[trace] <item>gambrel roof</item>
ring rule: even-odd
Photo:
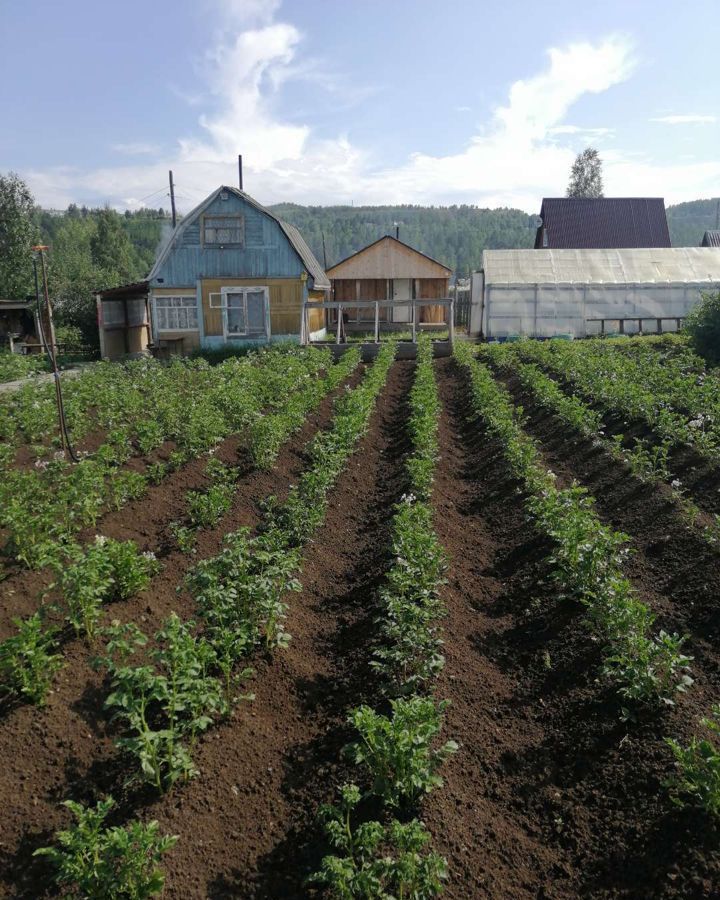
[[[316,290],[329,290],[330,284],[326,274],[299,231],[295,226],[283,221],[245,192],[231,186],[220,186],[180,221],[158,256],[148,276],[148,281],[152,281],[157,275],[178,240],[184,232],[215,200],[223,192],[231,193],[264,214],[277,223],[302,262]]]

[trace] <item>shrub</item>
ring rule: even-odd
[[[684,328],[695,351],[712,364],[720,364],[720,292],[714,294],[704,293],[700,303],[690,312],[685,320]]]

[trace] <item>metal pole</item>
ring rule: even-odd
[[[337,325],[336,340],[336,344],[340,344],[341,327],[343,308],[341,304],[337,311]]]
[[[239,189],[243,192],[243,174],[242,159],[242,155],[238,155],[238,173]]]
[[[412,342],[415,343],[416,341],[416,309],[415,300],[411,299],[412,311]]]
[[[449,333],[450,343],[451,347],[454,346],[455,328],[454,330],[454,299],[451,299],[449,310],[450,319],[449,322]]]
[[[379,304],[376,300],[375,307],[375,329],[374,339],[375,343],[379,343]]]

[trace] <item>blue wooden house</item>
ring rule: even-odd
[[[244,192],[234,187],[222,186],[182,219],[161,251],[148,277],[147,286],[153,340],[159,346],[171,346],[177,351],[185,353],[197,347],[216,348],[229,344],[261,343],[284,339],[300,339],[301,313],[303,300],[322,300],[330,288],[329,280],[297,228],[282,221]],[[324,326],[323,312],[310,312],[309,325],[311,335],[321,333]]]

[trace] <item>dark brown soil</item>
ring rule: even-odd
[[[184,521],[187,513],[187,491],[206,489],[208,480],[204,473],[209,457],[205,455],[188,462],[157,485],[150,485],[143,496],[118,510],[109,511],[99,519],[95,527],[86,529],[76,537],[81,542],[92,541],[97,533],[119,540],[134,540],[141,551],[152,551],[172,571],[178,560],[187,562],[188,558],[178,553],[169,526],[172,521]],[[12,618],[32,614],[39,606],[42,593],[53,580],[53,573],[47,569],[37,571],[18,568],[0,584],[0,641],[15,632]],[[273,492],[275,474],[254,472],[243,435],[231,435],[219,444],[214,453],[216,458],[240,470],[240,495],[245,483]],[[287,484],[282,468],[287,462],[284,454],[296,452],[316,430],[325,426],[331,417],[333,397],[326,397],[317,412],[309,416],[302,429],[291,441],[273,470],[280,475],[279,485]],[[204,551],[217,545],[217,535],[231,529],[223,527],[199,533],[194,555],[199,559],[215,551]],[[128,460],[127,467],[142,471],[148,460],[165,459],[175,446],[168,444],[149,457]],[[345,382],[351,386],[356,385],[362,375],[361,367]]]
[[[452,359],[436,362],[443,403],[441,457],[434,495],[437,532],[450,557],[444,627],[446,662],[435,696],[451,700],[444,734],[461,742],[461,750],[444,766],[445,785],[427,797],[420,811],[450,867],[448,898],[534,898],[720,898],[720,834],[702,814],[674,808],[662,783],[672,771],[672,757],[662,738],[671,734],[686,742],[718,693],[717,641],[712,606],[718,568],[715,555],[697,556],[702,548],[652,488],[641,491],[620,467],[595,455],[526,402],[533,431],[562,480],[582,479],[599,498],[598,514],[629,532],[638,549],[630,570],[635,586],[668,627],[689,630],[697,683],[675,708],[623,724],[614,690],[600,676],[601,648],[588,631],[581,607],[558,597],[549,569],[550,547],[527,520],[517,483],[510,478],[499,448],[468,415],[467,385]],[[289,598],[290,647],[254,661],[254,702],[240,706],[230,721],[211,730],[195,750],[200,776],[157,801],[117,790],[125,773],[108,731],[99,676],[90,669],[81,642],[67,644],[68,664],[46,709],[16,708],[0,720],[1,896],[30,898],[47,897],[48,868],[30,855],[69,819],[59,803],[67,797],[88,801],[109,790],[121,800],[120,817],[158,818],[162,830],[180,835],[180,843],[165,859],[168,898],[300,898],[312,894],[303,879],[316,867],[326,846],[316,824],[316,810],[350,774],[340,751],[350,736],[344,723],[347,710],[361,701],[377,703],[376,682],[369,668],[376,591],[388,567],[391,507],[404,490],[406,396],[414,366],[397,362],[364,441],[331,496],[327,520],[305,552],[301,592]],[[271,492],[282,495],[303,467],[302,445],[330,414],[326,406],[283,453],[275,471],[244,476],[233,511],[221,528],[202,534],[199,556],[216,553],[224,530],[258,523],[258,501]],[[113,607],[113,613],[153,630],[170,609],[192,616],[190,599],[174,590],[191,561],[168,548],[165,569],[144,597]],[[169,502],[137,523],[118,514],[117,535],[157,541],[178,507]],[[669,548],[682,538],[696,544],[682,544],[700,574]]]
[[[335,786],[345,778],[341,751],[350,736],[345,726],[346,711],[371,696],[376,680],[368,673],[367,637],[372,631],[372,602],[377,585],[388,566],[388,526],[393,504],[403,492],[404,406],[413,364],[396,361],[377,406],[370,429],[331,495],[326,521],[306,551],[301,574],[302,592],[291,597],[287,627],[293,638],[288,649],[259,664],[251,685],[257,698],[226,727],[218,729],[201,747],[195,759],[203,775],[148,811],[165,830],[180,834],[183,845],[194,847],[194,854],[173,853],[167,860],[167,897],[299,898],[309,896],[304,880],[317,866],[326,847],[315,823],[320,802],[334,800]]]
[[[65,665],[56,678],[46,707],[6,706],[0,712],[0,759],[5,761],[0,770],[0,796],[4,814],[0,822],[0,896],[39,897],[48,874],[38,861],[32,861],[31,852],[51,839],[53,831],[70,820],[60,802],[69,797],[89,802],[104,791],[118,794],[118,784],[123,780],[103,706],[105,695],[101,675],[90,666],[92,653],[84,642],[72,639],[64,647]],[[273,471],[248,471],[238,482],[231,510],[216,528],[200,531],[195,554],[190,557],[168,547],[162,557],[163,569],[142,595],[108,607],[108,617],[135,622],[148,633],[154,632],[172,609],[186,619],[194,614],[189,597],[176,591],[187,571],[197,560],[218,553],[225,533],[243,526],[255,527],[260,517],[259,503],[274,493],[281,499],[306,465],[304,447],[319,428],[327,427],[332,415],[332,398],[328,397],[288,444],[283,447]],[[151,491],[147,497],[109,515],[102,522],[103,535],[135,539],[142,549],[157,549],[169,521],[182,515],[187,488],[201,486],[204,461],[196,460]],[[223,444],[217,455],[229,462],[238,463],[238,440],[233,438]],[[16,601],[3,593],[10,604]]]

